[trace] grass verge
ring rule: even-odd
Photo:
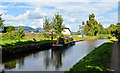
[[[51,38],[41,38],[43,39],[36,38],[37,42],[34,42],[33,39],[21,39],[20,41],[16,40],[0,40],[0,44],[2,44],[2,48],[7,48],[10,47],[8,48],[13,47],[17,47],[25,45],[36,44],[48,43],[53,42],[49,39]],[[84,40],[89,39],[87,40],[91,39],[95,39],[98,38],[94,36],[92,37],[74,37],[75,42],[77,40]],[[55,41],[57,39],[55,38],[53,41]]]
[[[113,42],[114,41],[110,40],[106,42],[100,46],[96,48],[89,54],[81,60],[71,68],[67,71],[64,73],[70,73],[77,72],[81,73],[83,72],[90,73],[88,72],[94,73],[101,72],[105,71],[103,72],[108,72],[110,63],[111,54],[113,43]]]
[[[35,39],[38,41],[34,42],[33,39],[21,39],[20,41],[16,40],[8,40],[0,41],[0,44],[2,44],[2,48],[6,48],[10,47],[8,48],[13,47],[17,47],[27,45],[34,44],[38,44],[49,43],[53,42],[49,39],[46,38],[42,39]],[[55,41],[55,40],[56,39],[52,40]]]

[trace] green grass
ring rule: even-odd
[[[2,44],[2,48],[13,47],[20,47],[18,46],[25,45],[34,44],[41,43],[39,44],[44,43],[51,42],[50,38],[43,38],[39,39],[41,38],[36,38],[37,42],[33,42],[33,39],[21,39],[20,41],[16,40],[0,40],[0,44]],[[98,38],[94,36],[95,37],[74,37],[75,42],[76,40],[80,40],[93,39]],[[52,40],[58,40],[56,38]]]
[[[105,43],[98,47],[85,57],[76,64],[71,68],[67,71],[65,72],[68,73],[73,73],[74,71],[83,72],[83,71],[87,73],[91,72],[92,73],[96,73],[102,71],[108,72],[110,63],[111,53],[112,49],[113,41],[110,40],[110,41],[105,42]]]
[[[18,47],[22,45],[36,44],[39,44],[52,42],[50,39],[46,38],[42,39],[35,39],[38,41],[34,42],[33,39],[21,39],[20,41],[16,40],[8,40],[0,41],[0,44],[2,44],[2,48],[13,47]],[[54,40],[56,40],[55,38]]]
[[[93,36],[89,37],[74,37],[74,39],[75,41],[80,40],[86,40],[93,39],[97,39],[97,37],[96,36]]]

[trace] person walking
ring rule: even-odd
[[[53,42],[53,32],[51,32],[51,39]]]

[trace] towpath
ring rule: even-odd
[[[118,44],[118,40],[116,38],[113,46],[112,49],[111,63],[110,66],[110,73],[120,73],[120,53],[119,55],[120,51],[120,46]]]

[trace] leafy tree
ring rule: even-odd
[[[117,23],[116,26],[117,27],[116,30],[116,35],[118,36],[118,40],[120,43],[120,23]]]
[[[85,25],[84,30],[84,34],[87,35],[88,35],[88,29],[89,29],[88,25]]]
[[[119,34],[120,32],[120,23],[117,23],[116,25],[116,29],[118,32]]]
[[[49,18],[45,17],[45,19],[43,25],[43,29],[48,33],[51,29],[52,26],[51,25]]]
[[[20,26],[18,28],[16,39],[20,41],[21,37],[22,39],[25,34],[24,33],[24,28]]]
[[[4,26],[4,32],[10,32],[15,31],[15,27],[13,26]]]
[[[0,14],[0,28],[3,28],[4,26],[3,22],[6,21],[2,19],[2,14]]]
[[[45,18],[43,25],[43,29],[47,32],[43,34],[45,38],[49,38],[50,36],[48,32],[52,29],[52,26],[50,22],[49,18],[45,17]]]
[[[57,12],[57,14],[56,12],[52,20],[52,27],[54,32],[60,37],[62,35],[61,31],[62,33],[64,26],[62,25],[63,21],[63,19],[61,15]]]
[[[82,22],[82,27],[80,24],[79,27],[79,33],[81,30],[82,34],[82,38],[83,36],[84,28],[85,22]]]
[[[101,34],[105,34],[106,33],[104,28],[101,23],[98,24],[99,28],[99,33]]]
[[[25,33],[24,35],[24,28],[23,28],[19,26],[18,29],[18,31],[14,31],[8,32],[7,33],[2,35],[2,40],[19,40],[20,42],[20,39],[24,37]]]
[[[84,32],[85,34],[91,36],[93,36],[100,32],[100,27],[101,27],[103,26],[99,26],[97,20],[96,22],[95,17],[94,13],[93,13],[89,15],[89,20],[85,21],[88,23],[86,25],[85,23]],[[84,22],[83,21],[83,23],[84,23]],[[101,24],[100,23],[100,25],[101,25]]]
[[[110,30],[111,34],[115,33],[117,29],[116,30],[116,25],[112,24],[109,24],[111,25],[107,28]]]

